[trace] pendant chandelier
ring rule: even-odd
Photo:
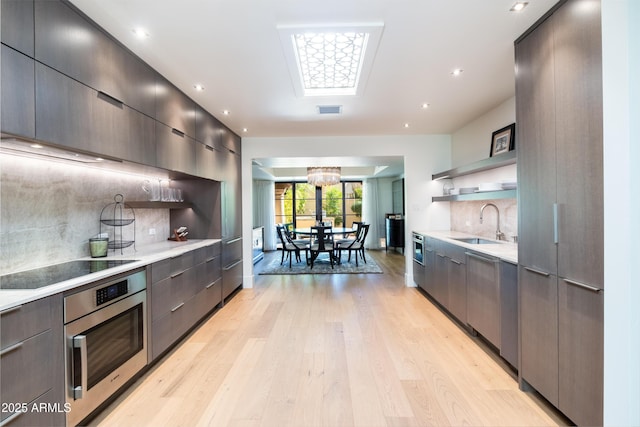
[[[319,186],[334,185],[339,183],[341,178],[341,167],[307,167],[307,175],[308,183],[315,186]]]

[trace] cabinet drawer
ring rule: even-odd
[[[0,334],[1,343],[0,348],[4,349],[17,343],[25,340],[50,328],[53,321],[51,302],[47,297],[39,300],[10,309],[6,310],[0,314]]]
[[[27,405],[28,411],[16,413],[2,413],[1,421],[6,423],[7,426],[13,427],[54,426],[65,425],[64,400],[56,398],[56,394],[51,390],[38,398]],[[31,409],[38,408],[44,404],[48,405],[46,410],[37,411]],[[6,403],[10,402],[2,400]]]
[[[154,284],[171,276],[171,259],[169,258],[153,263],[151,266],[151,282]]]
[[[222,253],[222,264],[224,268],[237,260],[242,259],[242,237],[238,238],[232,238],[223,242]]]
[[[202,290],[196,295],[195,300],[196,307],[195,308],[196,316],[198,320],[200,319],[215,307],[222,301],[222,278],[218,278],[217,280],[209,284],[206,288]]]
[[[227,298],[230,294],[242,284],[242,259],[222,268],[222,272],[223,278],[223,299]]]
[[[211,283],[221,277],[221,258],[218,254],[218,256],[209,259],[205,262],[206,270],[207,284]]]
[[[221,248],[222,246],[220,242],[213,244],[206,247],[206,260],[208,260],[218,256],[221,254]]]
[[[195,251],[190,251],[171,258],[171,276],[177,275],[194,266],[195,264]]]
[[[53,335],[50,329],[33,337],[3,349],[0,361],[0,371],[2,379],[0,386],[0,401],[5,402],[23,403],[32,401],[53,387],[53,359],[50,354],[53,344]]]

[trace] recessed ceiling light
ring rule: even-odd
[[[149,37],[149,34],[142,28],[137,28],[132,30],[135,35],[139,38],[142,39]]]
[[[421,108],[423,109],[427,109],[429,108],[429,104],[427,103],[423,103],[422,105],[421,103]]]
[[[223,115],[230,115],[230,111],[228,110],[223,110]]]
[[[510,11],[514,12],[518,12],[523,10],[528,4],[528,2],[517,2],[511,7]]]
[[[457,68],[455,69],[450,73],[454,76],[458,76],[461,75],[464,70],[459,68]]]
[[[243,128],[242,131],[244,133],[248,132],[248,128]]]
[[[205,89],[203,85],[199,84],[195,84],[194,87],[196,90],[197,91],[204,91],[204,89]]]
[[[404,128],[409,128],[410,124],[409,126],[409,123],[404,123]]]

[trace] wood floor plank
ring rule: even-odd
[[[367,252],[367,257],[375,257],[384,274],[301,275],[295,276],[255,275],[254,288],[242,290],[135,382],[133,386],[90,422],[90,426],[238,426],[242,427],[373,426],[554,426],[562,424],[561,418],[533,395],[520,391],[513,374],[492,350],[455,323],[418,290],[404,285],[404,255],[391,252]],[[280,253],[267,253],[266,258]]]

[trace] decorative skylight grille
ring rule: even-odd
[[[368,23],[356,24],[349,24],[298,26],[279,25],[278,29],[285,57],[295,91],[298,96],[325,96],[358,95],[362,94],[373,63],[375,55],[384,27],[384,23]]]
[[[355,89],[357,85],[362,62],[363,53],[366,45],[367,34],[363,32],[327,33],[307,33],[293,35],[298,57],[300,70],[305,90],[322,89]]]

